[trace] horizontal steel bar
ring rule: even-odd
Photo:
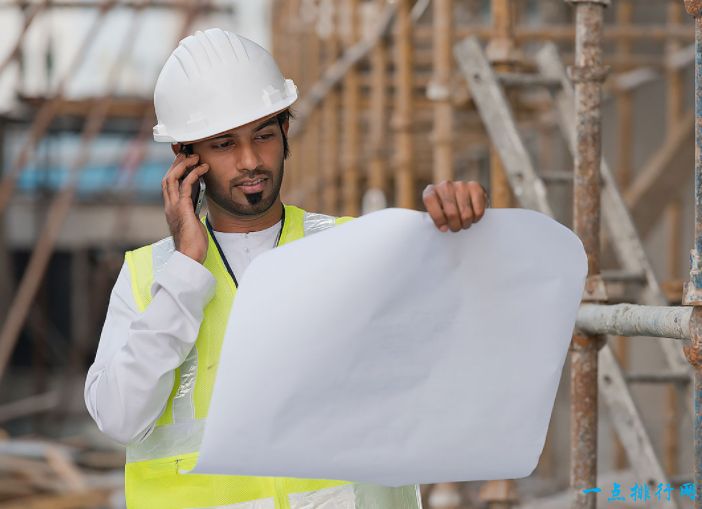
[[[635,336],[643,336],[690,340],[690,318],[693,307],[677,306],[649,306],[629,304],[606,305],[596,304],[582,304],[578,312],[575,329],[583,333],[602,335]]]
[[[652,384],[667,383],[679,383],[686,384],[690,383],[691,378],[689,373],[682,373],[678,374],[674,373],[632,373],[625,375],[625,379],[630,383]]]

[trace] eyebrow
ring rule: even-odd
[[[272,117],[254,129],[254,132],[257,132],[269,126],[277,123],[278,121],[277,117]],[[236,135],[231,133],[227,133],[213,138],[207,141],[215,141],[223,139],[227,139],[236,138]]]
[[[254,133],[262,129],[271,125],[279,123],[278,122],[278,118],[274,116],[270,118],[254,129]]]

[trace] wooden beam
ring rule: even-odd
[[[415,179],[413,165],[412,120],[412,91],[413,83],[412,60],[412,20],[410,14],[409,0],[398,0],[396,4],[398,9],[397,14],[394,55],[396,92],[395,97],[395,117],[393,122],[395,133],[395,155],[394,159],[395,173],[395,193],[396,205],[403,208],[414,208]]]
[[[89,509],[102,506],[109,501],[111,490],[107,489],[94,489],[83,493],[60,494],[54,495],[35,495],[21,498],[16,500],[0,503],[0,509]]]
[[[625,202],[630,210],[640,235],[643,239],[662,217],[665,205],[675,198],[684,184],[691,176],[689,169],[694,159],[694,113],[690,111],[686,113],[676,127],[672,130],[664,143],[653,156],[638,175],[624,195]]]

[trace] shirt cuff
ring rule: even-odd
[[[198,262],[178,251],[174,251],[164,266],[162,270],[156,273],[151,290],[153,297],[159,286],[166,288],[174,295],[188,295],[188,301],[202,302],[202,308],[214,295],[216,280],[210,271]]]

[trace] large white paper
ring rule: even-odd
[[[538,463],[583,289],[588,264],[581,242],[571,231],[542,214],[525,210],[489,210],[481,222],[460,233],[440,233],[426,213],[388,208],[261,255],[249,267],[239,289],[228,324],[196,473],[337,479],[395,486],[417,483],[517,478],[529,475]]]

